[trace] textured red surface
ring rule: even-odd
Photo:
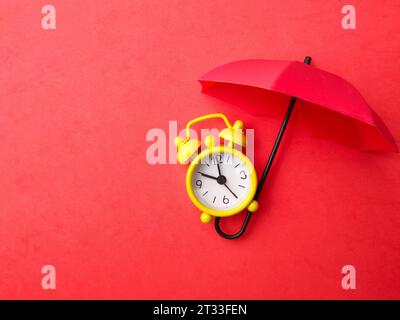
[[[261,199],[261,209],[253,218],[246,237],[236,241],[227,241],[217,236],[212,227],[200,224],[198,212],[187,197],[184,184],[185,168],[175,165],[148,165],[145,156],[149,143],[145,139],[148,130],[157,127],[167,130],[169,120],[178,120],[181,129],[190,118],[210,112],[225,112],[231,120],[239,118],[255,131],[255,167],[261,172],[279,126],[279,119],[254,117],[215,99],[201,94],[197,78],[211,68],[230,61],[251,58],[302,60],[305,55],[312,55],[314,65],[344,77],[354,84],[387,125],[397,140],[400,135],[399,83],[400,7],[396,1],[351,1],[357,11],[357,30],[342,30],[341,23],[343,1],[66,1],[49,1],[57,8],[57,29],[49,32],[40,29],[42,0],[0,2],[1,67],[0,78],[0,298],[346,298],[400,298],[400,163],[399,154],[363,153],[330,141],[317,138],[295,125],[290,125]],[[41,286],[41,266],[52,263],[57,269],[57,289],[45,291]],[[357,290],[341,289],[341,266],[353,264],[357,271]],[[226,224],[226,229],[233,230],[241,223],[238,218]]]

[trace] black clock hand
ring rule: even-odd
[[[197,172],[200,174],[205,177],[207,177],[215,180],[219,179],[217,177],[211,176],[207,174],[201,173],[203,172]]]
[[[217,165],[219,176],[222,176],[220,166],[218,162],[217,161]]]
[[[238,198],[236,194],[226,185],[226,182],[224,185],[233,195],[236,199]]]

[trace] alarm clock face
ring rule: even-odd
[[[244,155],[240,156],[236,154],[227,152],[214,152],[202,158],[201,163],[197,164],[193,171],[191,181],[191,187],[195,196],[200,203],[211,210],[222,211],[227,211],[238,207],[249,198],[251,192],[254,191],[252,187],[252,171],[254,170],[248,159]]]

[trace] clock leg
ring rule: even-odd
[[[204,212],[201,215],[200,219],[203,223],[207,224],[211,222],[212,218],[213,217],[209,214]]]
[[[259,205],[257,201],[255,200],[253,200],[250,204],[247,209],[249,210],[247,211],[253,212],[257,211],[259,207]]]

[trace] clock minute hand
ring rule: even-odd
[[[220,166],[218,162],[217,163],[218,172],[219,176],[222,176]]]
[[[216,180],[219,178],[212,176],[211,176],[207,174],[201,173],[203,172],[197,172],[200,174],[205,177]]]
[[[238,198],[236,194],[226,185],[226,182],[224,185],[233,195],[236,199]]]

